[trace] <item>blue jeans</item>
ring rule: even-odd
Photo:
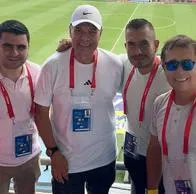
[[[84,194],[85,186],[85,182],[87,185],[87,189],[93,194],[108,194],[109,190],[111,186],[115,180],[115,161],[105,166],[101,167],[91,170],[83,172],[77,173],[71,173],[68,175],[69,179],[68,182],[66,179],[64,184],[57,182],[53,177],[52,182],[52,190],[53,194]]]

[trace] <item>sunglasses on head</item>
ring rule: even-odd
[[[195,62],[195,61],[190,60],[192,59],[186,59],[184,60],[179,61],[177,60],[170,60],[166,62],[165,61],[166,69],[169,71],[176,71],[179,65],[181,65],[182,69],[185,71],[190,71],[194,68]]]

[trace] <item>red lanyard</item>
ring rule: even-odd
[[[169,115],[171,107],[173,103],[175,95],[174,90],[172,90],[171,94],[170,94],[166,110],[164,120],[162,131],[162,147],[163,155],[168,155],[168,149],[166,139],[166,128]],[[192,106],[187,119],[184,131],[184,135],[183,148],[183,152],[184,154],[188,154],[188,145],[190,133],[192,121],[193,116],[193,112],[196,105],[196,100],[195,100]]]
[[[74,89],[75,80],[74,77],[74,49],[72,48],[70,56],[70,79],[69,77],[70,82],[69,85],[70,89]],[[94,89],[96,88],[96,79],[95,77],[97,76],[95,76],[97,64],[97,49],[93,55],[93,72],[92,81],[91,88]]]
[[[0,88],[2,92],[7,108],[8,113],[10,118],[14,118],[15,116],[12,105],[9,95],[1,80],[0,81]],[[28,65],[25,65],[27,70],[27,77],[29,82],[29,86],[31,94],[31,99],[32,101],[30,113],[33,115],[35,111],[35,106],[33,101],[34,97],[33,83],[31,75],[29,70],[27,66]]]
[[[144,112],[146,99],[152,83],[158,69],[159,63],[160,63],[160,59],[157,57],[155,57],[153,64],[153,68],[148,79],[146,86],[144,90],[140,106],[139,119],[139,120],[141,123],[144,119]],[[126,82],[125,87],[123,91],[123,96],[124,110],[124,114],[127,114],[127,100],[126,95],[127,97],[127,92],[128,88],[133,76],[135,71],[135,67],[133,67],[130,73]]]

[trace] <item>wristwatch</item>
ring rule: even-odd
[[[51,148],[47,148],[46,150],[46,154],[48,157],[52,157],[52,156],[55,152],[59,150],[57,146]]]

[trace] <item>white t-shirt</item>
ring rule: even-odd
[[[69,70],[70,50],[60,53],[56,53],[49,58],[42,69],[39,79],[35,95],[35,103],[48,107],[51,105],[53,107],[51,120],[53,121],[53,133],[57,144],[63,154],[68,161],[69,169],[69,173],[73,173],[85,171],[100,167],[108,164],[115,160],[116,156],[115,120],[115,114],[112,101],[117,92],[120,88],[123,68],[121,62],[117,56],[109,52],[102,49],[98,49],[98,59],[96,73],[96,88],[93,96],[92,97],[92,130],[84,132],[73,132],[71,125],[71,114],[72,110],[71,103],[72,98],[70,94],[69,83]],[[75,60],[75,87],[72,93],[77,96],[89,96],[91,92],[89,81],[91,82],[92,78],[93,64],[82,64]]]
[[[0,74],[0,79],[8,93],[10,99],[12,104],[13,110],[15,117],[14,121],[15,125],[13,127],[13,121],[9,118],[7,107],[1,89],[0,92],[0,131],[1,129],[0,136],[0,166],[16,166],[20,165],[24,163],[32,158],[40,152],[40,148],[37,129],[32,116],[30,112],[32,102],[29,84],[29,81],[27,77],[27,71],[25,65],[24,66],[23,71],[19,79],[15,82],[5,77]],[[15,136],[21,135],[25,134],[32,134],[32,154],[24,156],[19,157],[15,157]],[[40,66],[28,61],[27,65],[31,75],[33,83],[33,87],[35,90],[35,86],[40,70]],[[25,131],[19,131],[19,133],[14,130],[14,127],[17,123],[17,126],[21,125],[26,126]],[[28,125],[27,123],[28,120]]]
[[[191,104],[185,105],[183,106],[173,103],[169,113],[169,117],[167,122],[166,135],[166,140],[168,148],[168,158],[163,156],[163,165],[162,163],[163,174],[164,186],[167,194],[176,193],[174,181],[176,174],[182,175],[182,178],[186,178],[186,174],[189,173],[188,169],[186,170],[180,165],[179,161],[184,159],[183,149],[183,145],[184,131],[187,119],[191,106]],[[162,148],[162,130],[165,113],[169,97],[170,92],[166,92],[168,93],[163,94],[156,98],[154,104],[153,113],[153,117],[151,125],[151,132],[153,136],[158,136],[159,142]],[[196,112],[195,110],[192,122],[189,143],[189,152],[187,158],[187,165],[190,171],[191,180],[193,185],[194,191],[193,193],[196,193],[196,140],[195,142],[196,136]]]
[[[128,132],[134,134],[138,139],[138,154],[145,156],[146,156],[147,148],[149,143],[150,133],[149,128],[151,120],[152,105],[156,97],[163,93],[164,93],[170,89],[170,87],[168,83],[167,82],[164,72],[161,65],[159,65],[158,70],[156,74],[152,83],[146,99],[145,106],[144,115],[144,119],[140,127],[139,116],[139,114],[141,102],[144,90],[145,90],[146,84],[150,75],[150,73],[144,75],[140,74],[140,73],[136,67],[135,72],[129,85],[127,92],[127,108]],[[122,62],[123,60],[124,68],[124,78],[123,89],[124,89],[126,82],[131,71],[133,67],[128,59],[126,55],[120,55]]]

